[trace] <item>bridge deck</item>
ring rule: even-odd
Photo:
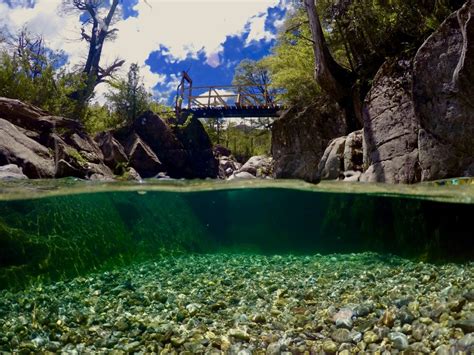
[[[178,119],[183,114],[192,114],[199,118],[255,117],[278,117],[278,113],[284,108],[281,102],[277,100],[279,90],[269,88],[269,84],[251,85],[202,86],[197,87],[193,85],[193,81],[186,72],[183,72],[181,81],[177,89],[176,102],[176,114]]]
[[[278,117],[280,112],[284,107],[280,105],[273,106],[244,106],[200,107],[188,108],[183,110],[183,113],[187,113],[192,114],[196,117],[201,118],[230,118],[253,117],[257,118],[260,117]]]

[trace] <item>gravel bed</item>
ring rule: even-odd
[[[92,353],[133,353],[192,354],[197,353],[264,354],[336,353],[343,354],[377,352],[388,354],[407,352],[447,354],[457,351],[474,353],[474,263],[433,265],[385,255],[364,253],[306,256],[268,256],[233,254],[193,255],[169,257],[47,285],[35,286],[20,292],[0,291],[0,351],[20,353],[41,352]]]

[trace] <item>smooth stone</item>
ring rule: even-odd
[[[399,350],[404,350],[408,348],[409,346],[409,342],[407,337],[405,334],[398,332],[391,332],[393,333],[389,333],[388,337],[392,342],[394,347]]]
[[[338,348],[337,344],[334,342],[330,340],[325,340],[323,343],[323,350],[327,353],[328,353],[332,354],[337,352]]]
[[[228,333],[228,335],[235,338],[235,339],[242,340],[247,342],[250,341],[250,337],[245,331],[238,329],[230,329]]]
[[[351,342],[352,340],[350,332],[348,329],[340,328],[341,329],[337,329],[331,334],[331,338],[336,342],[340,343]]]
[[[363,339],[365,343],[370,344],[377,342],[379,339],[378,335],[372,331],[368,331],[364,333]]]
[[[123,350],[128,353],[136,351],[140,346],[140,342],[139,341],[135,341],[131,343],[129,343],[124,345]]]
[[[266,350],[266,355],[279,355],[281,350],[281,346],[280,343],[276,342],[274,342],[269,344]]]
[[[474,352],[474,333],[472,333],[465,335],[465,336],[458,340],[457,344],[461,349],[459,350],[465,351],[468,353],[472,353],[473,350]]]
[[[472,319],[462,320],[460,320],[453,322],[453,326],[457,328],[461,328],[465,333],[470,333],[474,332],[474,318],[470,318]]]

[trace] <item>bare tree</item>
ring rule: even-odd
[[[110,27],[115,23],[116,17],[120,14],[117,10],[120,0],[111,0],[109,6],[107,1],[101,0],[64,0],[63,7],[64,11],[69,12],[73,11],[85,14],[87,18],[81,29],[81,38],[88,43],[88,55],[82,71],[84,75],[84,85],[79,89],[72,93],[70,97],[77,101],[77,109],[75,113],[81,117],[86,104],[92,97],[96,86],[111,77],[115,71],[123,65],[125,61],[117,58],[114,62],[105,68],[100,65],[101,57],[105,41],[113,39],[119,29]]]
[[[331,54],[326,42],[319,17],[314,0],[303,0],[308,17],[311,32],[313,48],[315,59],[315,76],[316,80],[323,90],[326,92],[345,110],[347,127],[348,132],[354,131],[360,127],[359,98],[355,88],[356,76],[350,71],[346,69],[337,63]]]

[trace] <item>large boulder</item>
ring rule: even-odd
[[[100,148],[102,152],[104,158],[104,162],[106,165],[117,173],[117,171],[121,170],[120,167],[128,164],[128,158],[125,152],[124,148],[121,143],[116,140],[111,132],[107,131],[96,135],[95,140]]]
[[[217,177],[218,169],[218,162],[214,155],[212,147],[212,143],[201,122],[197,119],[189,119],[184,125],[177,128],[176,131],[176,135],[186,151],[187,156],[185,168],[183,177],[190,178],[198,178]]]
[[[137,134],[133,134],[129,139],[126,145],[125,149],[129,159],[130,166],[136,170],[142,178],[147,178],[156,176],[159,172],[163,172],[164,168],[161,162],[154,152]]]
[[[130,162],[130,166],[134,167],[142,177],[148,177],[156,175],[155,171],[164,172],[172,178],[215,178],[218,174],[218,162],[213,153],[211,142],[200,121],[196,119],[189,119],[182,125],[171,127],[157,115],[149,111],[147,111],[128,126],[110,132],[114,139],[123,146]],[[132,142],[137,142],[137,137],[141,140],[137,146],[140,159],[132,158],[129,153]],[[141,167],[138,161],[147,162],[145,167]],[[112,161],[109,166],[116,162]]]
[[[445,21],[425,42],[418,51],[414,59],[413,92],[414,109],[419,119],[420,129],[418,139],[420,163],[422,172],[422,180],[432,180],[469,174],[474,164],[474,10],[474,0],[468,0],[462,8],[451,15]]]
[[[324,180],[329,180],[336,179],[340,178],[344,170],[344,153],[346,141],[347,137],[339,137],[331,141],[323,154],[323,156],[319,162],[317,175],[319,179]]]
[[[55,176],[55,168],[52,154],[48,149],[24,134],[13,124],[1,118],[0,119],[0,165],[14,164],[23,168],[24,174],[31,178],[49,178]]]
[[[318,167],[318,180],[327,180],[342,179],[345,181],[358,181],[361,175],[363,168],[362,169],[363,152],[362,148],[363,144],[363,130],[359,130],[351,133],[347,136],[339,137],[331,141],[325,151]]]
[[[328,98],[322,98],[311,105],[301,109],[293,107],[283,113],[281,117],[274,122],[272,129],[272,155],[274,159],[274,165],[273,170],[275,178],[295,178],[313,181],[316,179],[317,170],[319,162],[328,144],[332,139],[344,135],[346,131],[345,117],[343,112],[336,103],[334,103]]]
[[[249,159],[237,172],[246,172],[251,174],[256,177],[263,178],[270,176],[272,174],[273,166],[273,161],[272,157],[263,155],[259,156],[254,156]]]
[[[415,113],[411,96],[412,84],[412,61],[402,59],[388,61],[382,66],[373,81],[373,85],[366,98],[363,111],[364,127],[364,166],[366,170],[361,179],[362,181],[375,182],[402,183],[412,183],[420,181],[421,177],[418,159],[418,135],[419,123]]]
[[[27,179],[27,176],[23,174],[23,172],[21,168],[14,164],[7,164],[9,165],[0,166],[0,180],[13,179]]]

